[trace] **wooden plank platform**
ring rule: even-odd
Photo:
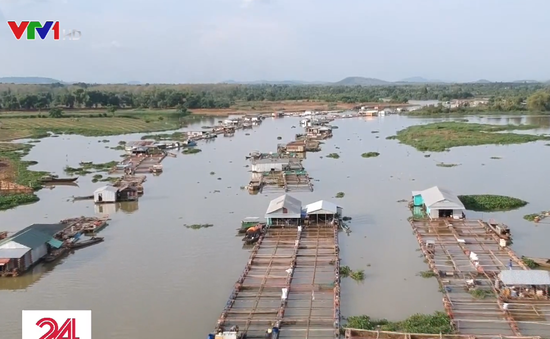
[[[436,276],[441,286],[444,306],[447,313],[451,317],[456,330],[461,334],[480,336],[487,335],[520,337],[524,335],[550,337],[550,300],[528,300],[522,299],[515,302],[508,302],[508,311],[503,307],[504,301],[495,287],[495,280],[500,271],[509,269],[508,264],[511,259],[513,263],[512,269],[523,270],[528,269],[514,252],[508,247],[503,248],[499,247],[499,239],[494,232],[488,230],[482,222],[477,220],[441,220],[437,221],[421,220],[412,220],[411,225],[429,266]],[[484,291],[484,298],[476,298],[468,290],[467,283],[468,279],[475,279],[479,284],[476,289]],[[470,258],[471,251],[477,255],[479,263],[478,267]],[[426,245],[434,242],[435,250],[431,253]]]
[[[218,321],[216,330],[227,329],[236,324],[242,333],[246,334],[247,339],[264,338],[266,329],[277,326],[280,330],[279,338],[334,338],[338,336],[340,314],[339,301],[339,291],[338,228],[331,226],[316,225],[303,228],[291,227],[272,227],[258,240],[244,269]],[[283,289],[287,289],[287,298],[283,299]]]

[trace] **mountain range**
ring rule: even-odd
[[[454,82],[446,82],[439,80],[433,80],[420,77],[412,77],[403,79],[399,81],[392,82],[374,78],[362,77],[353,76],[355,77],[348,77],[336,82],[318,81],[299,81],[295,80],[275,81],[262,80],[245,82],[232,80],[223,81],[222,83],[229,84],[236,84],[257,85],[261,84],[282,85],[322,85],[345,86],[387,86],[413,84],[445,84]],[[66,82],[52,78],[42,77],[0,77],[0,83],[25,84],[52,84],[57,83],[66,84],[70,84],[75,82]],[[508,83],[545,83],[550,84],[550,81],[546,82],[542,82],[533,80],[516,80]],[[470,83],[485,84],[494,83],[485,79],[481,79]],[[124,83],[128,85],[140,85],[140,81],[131,81]]]

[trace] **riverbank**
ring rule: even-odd
[[[34,193],[43,187],[40,180],[41,177],[48,174],[47,172],[29,170],[29,167],[35,165],[37,162],[29,161],[23,161],[22,158],[28,154],[33,145],[25,144],[16,144],[0,143],[0,210],[7,210],[19,206],[39,201],[39,199]]]

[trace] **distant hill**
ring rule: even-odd
[[[483,84],[488,84],[493,82],[490,81],[485,79],[482,79],[478,80],[472,83]]]
[[[125,84],[132,85],[139,85],[142,83],[138,81],[129,81]]]
[[[422,84],[422,83],[426,84],[433,83],[444,83],[444,82],[440,80],[436,80],[432,79],[432,80],[421,77],[411,77],[402,80],[398,82],[401,83],[417,83]]]
[[[373,78],[357,77],[348,77],[344,79],[337,82],[331,84],[338,86],[358,86],[356,85],[365,86],[377,86],[390,85],[393,83],[386,81],[382,80]]]
[[[56,79],[51,78],[39,77],[0,77],[0,83],[22,84],[44,84],[65,83],[61,81]]]
[[[247,81],[249,82],[243,81],[227,80],[220,83],[229,84],[235,84],[258,85],[262,84],[279,85],[313,85],[328,84],[328,82],[316,81],[312,82],[302,81],[291,80],[275,81],[260,80],[256,81]]]

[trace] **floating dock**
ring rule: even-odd
[[[496,285],[497,276],[502,271],[511,269],[516,270],[530,270],[515,253],[507,247],[501,247],[500,238],[481,221],[477,220],[411,220],[411,225],[429,266],[436,276],[440,284],[446,313],[451,317],[454,327],[458,333],[478,337],[487,336],[506,337],[539,336],[550,337],[550,300],[518,298],[504,301]],[[511,259],[512,267],[508,267]],[[475,280],[474,286],[470,285]]]
[[[238,280],[218,321],[215,331],[226,330],[235,325],[239,327],[240,332],[246,334],[247,339],[265,338],[265,333],[268,328],[275,327],[279,329],[279,338],[309,338],[330,339],[339,338],[340,316],[340,288],[339,263],[338,228],[330,225],[312,225],[305,227],[270,227],[260,238],[254,247],[243,272]]]

